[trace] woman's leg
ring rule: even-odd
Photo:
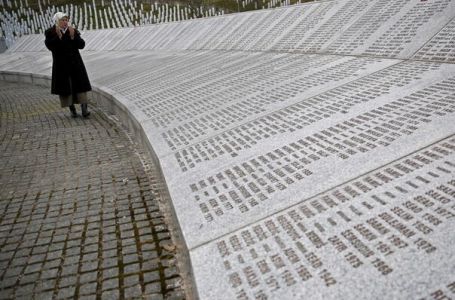
[[[72,117],[77,117],[77,115],[78,117],[77,112],[75,107],[72,103],[69,107],[71,114]]]
[[[77,112],[72,100],[72,96],[70,95],[59,95],[61,106],[62,107],[69,107],[71,114],[72,117],[78,117]]]
[[[87,93],[85,92],[83,93],[78,93],[77,96],[78,102],[81,104],[82,116],[86,118],[87,117],[91,114],[90,113],[88,110],[88,106]]]
[[[89,110],[88,112],[88,107],[86,103],[85,104],[81,104],[81,108],[83,117],[87,118],[90,114]]]

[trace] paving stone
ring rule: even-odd
[[[74,286],[77,282],[77,272],[75,272],[68,276],[60,278],[59,284],[59,288],[62,287]]]
[[[118,265],[118,261],[117,257],[109,257],[111,258],[107,258],[103,259],[102,266],[104,268],[108,268],[113,267]]]
[[[170,291],[165,294],[164,298],[167,300],[182,300],[186,299],[184,292],[180,290],[176,290],[178,291]]]
[[[153,239],[153,236],[150,236],[150,238],[144,241],[147,241],[145,242],[141,245],[143,252],[147,251],[148,250],[156,250],[156,245],[152,243]]]
[[[103,278],[108,278],[117,277],[119,274],[119,269],[116,267],[113,268],[103,269]]]
[[[29,298],[33,295],[30,294],[26,294],[28,295],[16,295],[14,299],[26,300],[31,299]]]
[[[93,261],[89,262],[83,262],[81,267],[81,271],[84,272],[93,271],[97,269],[98,267],[98,263],[96,261]]]
[[[38,291],[37,293],[36,291],[34,295],[36,299],[52,299],[53,293],[53,291],[46,291],[42,292]]]
[[[130,237],[134,236],[134,234],[131,230],[131,234],[128,234],[128,236],[123,236],[123,234],[122,233],[122,238],[121,242],[123,247],[125,247],[130,246],[135,244],[135,240],[132,238]]]
[[[157,271],[153,272],[147,272],[143,273],[144,283],[146,283],[155,282],[160,280],[160,273]]]
[[[115,278],[112,278],[103,280],[102,285],[103,292],[105,290],[117,289],[119,286],[119,280],[116,276]]]
[[[142,270],[146,271],[157,270],[160,266],[159,260],[158,258],[156,259],[143,261],[142,266]]]
[[[64,243],[62,242],[55,242],[54,244],[54,242],[49,246],[49,250],[50,252],[54,251],[58,251],[63,250],[64,246]]]
[[[127,299],[132,299],[139,298],[142,294],[141,286],[138,283],[137,285],[129,287],[126,287],[124,290],[126,300]]]
[[[39,238],[38,241],[36,241],[35,245],[39,246],[42,245],[47,245],[51,242],[51,238],[49,237],[47,238]]]
[[[43,270],[41,273],[41,279],[45,279],[56,278],[58,273],[58,269],[56,268],[52,269]]]
[[[178,267],[169,267],[164,269],[164,274],[166,278],[169,278],[174,276],[178,276],[179,272],[177,268]]]
[[[86,245],[83,252],[84,254],[97,255],[97,253],[99,249],[99,248],[98,244],[89,244],[91,245]]]
[[[137,273],[141,271],[141,269],[139,263],[132,263],[134,264],[124,265],[124,270],[125,274],[132,273]]]
[[[83,295],[79,296],[79,298],[77,299],[84,300],[96,300],[97,298],[96,294],[94,295]]]
[[[90,273],[85,273],[80,275],[79,282],[82,283],[92,282],[97,280],[97,273],[95,272],[88,272]]]
[[[165,281],[166,289],[174,289],[178,288],[182,286],[182,279],[177,277],[169,279],[167,279]]]
[[[79,291],[80,294],[85,295],[96,295],[97,285],[96,281],[91,283],[81,284]]]
[[[69,287],[59,288],[57,296],[57,299],[63,299],[70,298],[74,297],[76,289],[75,286],[67,286]]]
[[[143,251],[142,254],[142,258],[143,260],[147,260],[154,259],[158,257],[158,255],[157,251],[147,250],[149,251]]]
[[[139,284],[139,276],[137,275],[129,275],[131,276],[124,277],[124,279],[123,281],[125,286],[128,287]]]
[[[34,287],[34,283],[30,283],[28,284],[21,284],[20,289],[19,287],[16,291],[16,296],[32,295]]]
[[[119,291],[117,290],[110,290],[108,291],[103,291],[102,296],[101,294],[101,299],[106,300],[115,299],[119,299],[120,295]]]
[[[96,253],[91,253],[85,254],[83,255],[82,260],[83,262],[92,261],[96,260],[98,257],[98,253],[94,252]]]
[[[160,294],[162,289],[161,287],[161,283],[159,282],[151,282],[153,283],[149,283],[145,284],[145,293],[148,294]]]
[[[45,260],[46,254],[42,254],[40,255],[34,255],[30,257],[28,263],[31,264],[36,263],[40,263]]]
[[[16,277],[20,274],[21,274],[23,268],[21,267],[18,267],[14,268],[8,268],[5,273],[4,276],[4,277],[8,278],[9,277]]]
[[[6,299],[4,300],[8,299],[12,299],[13,298],[14,290],[15,289],[10,288],[8,289],[2,289],[1,293],[0,294],[0,299]]]
[[[144,296],[144,299],[151,300],[160,300],[164,299],[163,295],[159,293],[148,293],[147,295],[147,292]]]
[[[20,284],[23,284],[35,282],[39,278],[40,274],[37,272],[33,273],[27,273],[22,276],[20,276]]]
[[[128,254],[133,254],[137,253],[137,246],[135,245],[129,245],[131,246],[123,247],[122,252],[123,254],[124,252],[125,256],[136,257],[133,255],[125,255]],[[125,257],[124,258],[125,260]]]
[[[77,260],[79,260],[79,255],[81,254],[81,250],[82,250],[80,246],[81,241],[79,240],[72,240],[67,243],[67,247],[65,255],[66,258],[68,258],[72,256],[77,256]]]
[[[140,200],[142,195],[147,196],[151,189],[151,184],[138,157],[134,153],[139,146],[131,143],[125,132],[93,106],[91,118],[87,120],[69,118],[67,111],[59,109],[59,101],[47,89],[30,85],[19,85],[0,82],[0,101],[10,112],[15,111],[12,118],[0,114],[0,135],[1,145],[9,145],[8,152],[0,152],[0,173],[11,173],[12,166],[16,170],[10,178],[0,177],[0,194],[5,188],[9,196],[3,197],[0,206],[0,277],[0,299],[8,298],[16,292],[15,298],[58,299],[73,298],[77,290],[80,299],[96,299],[97,281],[103,279],[101,299],[118,299],[122,293],[128,300],[128,293],[133,298],[140,298],[145,287],[141,285],[139,274],[148,280],[159,280],[159,273],[152,279],[151,273],[142,274],[139,263],[141,259],[158,259],[157,251],[147,210],[148,205]],[[141,244],[144,256],[139,257],[136,239],[148,241],[152,244]],[[142,174],[140,187],[135,181],[137,174]],[[98,253],[101,249],[101,270],[98,269]],[[123,177],[130,179],[126,186],[122,181]],[[124,287],[119,287],[119,276],[121,276]],[[131,206],[134,210],[135,224],[130,211]],[[135,237],[135,228],[139,229],[140,236]],[[122,261],[121,268],[118,264],[120,252]],[[153,211],[161,215],[153,203]],[[120,229],[120,238],[117,234],[117,224]],[[158,267],[158,260],[152,266]],[[51,149],[44,153],[41,149]],[[53,108],[44,111],[43,107]]]
[[[56,278],[46,279],[41,278],[40,280],[36,282],[35,290],[36,292],[40,292],[48,290],[53,290],[56,284],[57,280]]]
[[[70,265],[63,265],[61,273],[62,276],[70,275],[75,274],[78,272],[78,265],[74,264]]]
[[[61,261],[60,259],[56,259],[51,261],[47,261],[43,264],[43,268],[41,269],[45,270],[55,268],[59,266]]]
[[[47,252],[46,256],[46,260],[48,261],[52,261],[50,260],[61,258],[63,252],[62,250],[58,250],[56,251],[51,251]]]
[[[45,245],[40,245],[42,246],[38,245],[33,247],[33,249],[32,254],[34,255],[45,254],[47,251],[48,253],[49,245],[47,244]]]

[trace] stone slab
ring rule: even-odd
[[[453,20],[448,24],[435,36],[429,41],[414,55],[413,59],[427,60],[431,60],[443,62],[455,63],[455,49],[454,45],[455,41],[455,19],[451,19]]]
[[[413,1],[402,0],[398,1],[377,1],[353,24],[348,28],[334,41],[327,48],[328,52],[359,55],[363,54],[399,58],[408,58],[421,48],[424,44],[442,29],[455,15],[455,4],[452,0],[432,1]]]
[[[201,299],[360,299],[409,299],[433,298],[440,287],[446,286],[446,296],[453,296],[455,283],[454,271],[455,261],[453,253],[455,213],[454,199],[455,185],[453,174],[455,170],[455,136],[451,136],[412,153],[402,156],[391,162],[313,197],[302,200],[296,205],[247,225],[191,251],[191,258]]]
[[[192,249],[215,238],[287,207],[323,191],[331,186],[337,185],[392,160],[397,156],[430,144],[453,133],[453,126],[445,126],[454,121],[454,90],[451,86],[455,77],[455,67],[451,65],[438,65],[414,63],[404,63],[391,67],[371,76],[338,88],[342,93],[337,94],[337,88],[313,98],[302,99],[301,103],[308,104],[300,109],[289,109],[285,120],[298,118],[307,122],[302,128],[292,128],[289,121],[274,122],[274,127],[261,122],[241,125],[249,129],[237,135],[235,131],[225,131],[205,142],[193,144],[174,155],[160,158],[169,189],[188,247]],[[377,91],[375,96],[371,91],[383,85],[385,81],[395,82],[395,87],[382,93]],[[310,112],[320,111],[320,120],[310,121]],[[180,159],[181,169],[188,168],[180,178],[175,159]],[[225,152],[211,158],[210,149],[216,153],[217,146]],[[322,111],[330,107],[336,111],[328,112],[324,118]],[[359,103],[352,103],[352,95],[358,95]],[[330,105],[330,98],[336,101],[335,95],[342,96],[338,101]],[[347,103],[347,108],[337,111],[341,103]],[[374,87],[374,77],[383,79]],[[275,128],[276,133],[267,132],[267,128]],[[255,136],[260,138],[255,144],[251,143]],[[357,87],[364,91],[348,91]],[[401,78],[405,73],[409,76],[408,80]],[[327,101],[321,107],[321,100]],[[277,116],[275,112],[267,117]]]

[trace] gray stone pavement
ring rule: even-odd
[[[130,140],[127,133],[111,118],[92,106],[92,113],[89,119],[71,118],[68,111],[60,108],[58,98],[51,95],[48,88],[19,84],[0,82],[0,299],[184,299],[183,282],[177,264],[175,249],[165,217],[159,205],[159,196],[153,188],[153,180],[140,154],[142,150]]]

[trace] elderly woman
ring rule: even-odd
[[[74,104],[81,104],[82,116],[86,118],[90,113],[87,107],[87,91],[91,91],[91,85],[82,59],[79,50],[84,48],[85,42],[80,36],[80,32],[68,24],[69,18],[67,14],[59,12],[54,15],[55,25],[45,31],[45,45],[52,53],[53,60],[51,93],[59,95],[62,107],[69,107],[72,117],[77,117],[78,115]]]

